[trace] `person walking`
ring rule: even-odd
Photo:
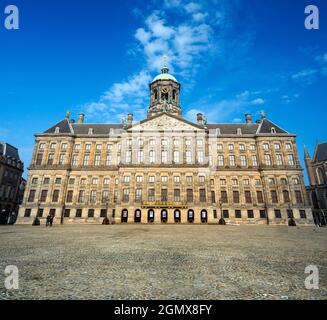
[[[50,220],[50,227],[52,227],[54,218],[54,215],[51,215]]]
[[[49,214],[46,219],[46,227],[50,226],[51,224],[51,218],[50,214]]]

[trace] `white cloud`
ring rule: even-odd
[[[251,101],[251,104],[256,105],[263,105],[265,103],[264,99],[260,98],[256,99],[255,99]]]
[[[200,10],[201,8],[200,4],[193,2],[191,2],[187,4],[186,3],[185,8],[186,12],[190,13],[194,13]]]
[[[224,99],[216,103],[208,103],[208,101],[203,100],[201,104],[196,107],[198,108],[193,108],[186,113],[186,118],[191,121],[195,121],[197,113],[201,112],[209,119],[211,123],[217,121],[224,121],[228,119],[233,115],[242,113],[249,112],[250,108],[256,105],[261,105],[253,103],[254,99],[251,99],[254,94],[249,91],[244,91],[234,97],[230,99]],[[232,118],[238,120],[235,122],[240,122],[238,117]],[[257,100],[264,101],[264,99],[260,98]]]
[[[304,69],[295,74],[292,75],[292,79],[303,84],[307,85],[311,85],[317,78],[317,76],[318,70],[314,69]]]

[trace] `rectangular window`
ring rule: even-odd
[[[180,183],[180,176],[174,176],[174,177],[173,180],[174,178],[174,183]]]
[[[278,201],[277,192],[275,190],[271,190],[271,195],[272,203],[278,203]]]
[[[59,159],[59,165],[64,165],[65,159],[65,154],[60,154]]]
[[[294,159],[293,155],[288,155],[288,162],[290,166],[294,166]]]
[[[161,189],[161,201],[165,202],[168,201],[168,190],[166,189]]]
[[[40,154],[37,154],[36,161],[36,165],[42,165],[43,154],[42,153],[38,153]]]
[[[104,178],[103,183],[105,185],[109,185],[110,183],[110,179],[108,178]]]
[[[216,203],[215,195],[215,191],[211,191],[211,201],[213,204]]]
[[[154,150],[150,150],[149,155],[149,159],[150,163],[155,163],[155,155],[156,157],[155,152]]]
[[[229,152],[233,152],[234,150],[234,145],[233,144],[229,144],[228,147]]]
[[[240,218],[242,217],[241,212],[241,210],[235,210],[235,218],[241,219]]]
[[[123,178],[123,182],[126,183],[130,183],[130,176],[124,176]]]
[[[228,203],[227,191],[221,191],[221,199],[222,203]]]
[[[222,155],[218,155],[218,166],[222,167],[223,165],[224,167],[224,156]]]
[[[266,211],[264,210],[260,210],[260,217],[261,219],[265,219],[266,217]]]
[[[247,213],[248,213],[248,217],[249,219],[253,219],[254,217],[254,211],[252,210],[248,210]]]
[[[96,147],[96,151],[101,151],[102,149],[102,145],[101,144],[97,144]]]
[[[136,176],[136,182],[138,183],[142,183],[143,181],[143,177],[141,176]]]
[[[239,193],[238,191],[233,191],[233,202],[235,203],[239,203],[240,202]]]
[[[74,150],[77,151],[81,150],[80,149],[80,144],[75,144],[74,146]]]
[[[190,164],[191,162],[192,164],[192,155],[191,151],[186,151],[186,163]]]
[[[174,157],[174,161],[175,163],[179,163],[180,161],[180,155],[179,151],[174,151],[174,155],[173,153]]]
[[[168,181],[168,177],[166,176],[162,176],[161,179],[162,184],[163,183],[167,183]]]
[[[92,190],[90,196],[90,202],[92,203],[96,203],[96,202],[97,198],[96,200],[97,194],[96,190]]]
[[[193,189],[187,189],[187,202],[189,203],[193,202]]]
[[[204,155],[203,151],[198,151],[198,162],[200,163],[204,163]]]
[[[95,160],[94,165],[96,166],[100,166],[100,164],[101,156],[99,155],[95,155]]]
[[[78,201],[80,203],[84,203],[85,195],[85,191],[84,190],[80,190],[79,192]]]
[[[137,153],[137,159],[138,163],[142,163],[143,161],[143,151],[141,150],[140,149]]]
[[[205,183],[205,176],[199,176],[198,178],[198,182],[202,184]]]
[[[253,203],[252,202],[251,192],[248,190],[246,190],[245,193],[245,200],[247,204]]]
[[[277,209],[274,210],[275,216],[275,218],[280,219],[281,217],[281,210]]]
[[[82,209],[77,209],[76,212],[76,218],[81,218],[82,216]]]
[[[191,184],[193,181],[193,177],[191,176],[187,176],[186,179],[188,184]]]
[[[106,160],[105,164],[106,166],[110,166],[112,163],[112,155],[110,154],[106,154]]]
[[[53,191],[52,202],[56,203],[57,201],[58,203],[59,197],[59,190],[55,190]]]
[[[107,209],[101,209],[100,213],[100,217],[103,218],[107,217]]]
[[[132,152],[130,151],[126,151],[126,163],[131,163],[132,159]]]
[[[94,216],[94,209],[89,209],[88,212],[88,216],[89,218],[93,218]]]
[[[168,161],[168,152],[166,151],[162,151],[161,154],[161,162],[163,163],[167,163]]]
[[[231,155],[229,157],[229,163],[231,167],[234,167],[235,165],[235,156]]]
[[[180,189],[174,189],[174,201],[179,202],[180,200]]]
[[[25,209],[24,217],[30,217],[31,215],[31,209]]]
[[[200,201],[201,202],[206,202],[206,193],[205,189],[199,189]]]
[[[242,155],[240,157],[241,162],[241,166],[246,167],[247,165],[247,160],[246,156]]]
[[[155,176],[149,176],[149,183],[154,183],[155,181]]]
[[[222,152],[223,150],[223,145],[221,144],[217,144],[217,150],[218,152]]]
[[[41,193],[40,202],[46,202],[47,198],[48,191],[46,190],[42,190]]]
[[[149,189],[148,192],[148,201],[155,201],[155,189]]]
[[[107,203],[109,200],[109,192],[110,191],[106,190],[102,192],[102,203]]]
[[[73,155],[72,160],[72,165],[73,167],[77,167],[78,165],[78,155]]]
[[[137,188],[135,192],[135,200],[136,202],[140,202],[142,199],[142,189],[138,188]]]
[[[56,143],[51,143],[50,148],[52,150],[54,150],[56,147]]]
[[[88,166],[89,165],[89,161],[90,157],[89,155],[85,155],[84,158],[83,164],[84,166]]]
[[[70,216],[70,209],[65,209],[64,212],[64,216],[65,218],[69,218]]]
[[[254,167],[258,166],[257,158],[258,157],[254,155],[253,157],[252,155],[252,164]]]
[[[263,195],[262,191],[257,191],[257,202],[260,203],[264,203],[263,199]]]
[[[271,166],[271,159],[270,155],[266,154],[265,153],[264,159],[265,157],[265,163],[267,166]]]
[[[47,165],[48,164],[49,165],[53,165],[54,155],[55,154],[49,154],[48,159]]]
[[[86,144],[85,147],[85,151],[90,151],[91,149],[91,144]]]
[[[300,218],[302,219],[306,219],[306,211],[304,210],[300,210]]]
[[[129,202],[129,191],[131,190],[127,189],[123,189],[123,202]]]
[[[277,154],[276,157],[276,163],[278,166],[282,166],[283,165],[283,161],[282,156],[281,154]]]
[[[223,211],[223,218],[224,218],[228,219],[229,217],[229,210],[225,209]]]
[[[66,201],[68,203],[72,203],[73,199],[73,191],[71,190],[67,192],[67,196]]]
[[[45,143],[40,143],[39,146],[39,150],[44,150],[45,146]]]
[[[30,190],[29,197],[28,198],[28,202],[34,202],[35,198],[36,190]]]

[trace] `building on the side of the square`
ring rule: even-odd
[[[268,224],[287,224],[292,221],[299,225],[309,225],[313,223],[311,208],[306,195],[302,170],[298,157],[295,134],[289,133],[271,121],[262,112],[262,118],[253,123],[251,115],[247,114],[244,124],[218,124],[208,123],[204,115],[199,113],[194,123],[183,118],[180,102],[181,84],[168,72],[168,68],[165,62],[162,71],[150,84],[150,103],[146,119],[140,122],[134,122],[132,113],[119,124],[86,124],[84,114],[80,114],[76,123],[68,113],[65,118],[43,133],[36,134],[36,141],[29,173],[27,187],[18,222],[31,224],[38,214],[42,224],[49,213],[56,216],[55,222],[71,223],[76,222],[101,223],[105,217],[117,223],[217,223],[222,216],[227,223]]]
[[[305,149],[304,157],[309,181],[309,186],[306,187],[308,197],[313,209],[313,214],[314,220],[317,225],[327,225],[327,142],[317,144],[314,153],[312,160],[306,148]]]
[[[22,176],[24,169],[23,163],[20,159],[18,149],[5,142],[0,142],[0,224],[13,223],[16,219],[18,212],[18,207],[23,196],[21,192],[22,182]]]

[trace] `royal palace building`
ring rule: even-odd
[[[222,217],[226,223],[261,224],[289,224],[291,220],[298,225],[313,224],[312,212],[306,194],[301,166],[298,157],[295,135],[289,133],[266,118],[264,112],[261,119],[253,123],[250,114],[246,115],[244,124],[209,124],[200,112],[193,123],[183,118],[180,102],[181,85],[169,72],[165,62],[161,72],[150,84],[150,103],[147,113],[147,118],[140,122],[134,122],[132,113],[119,124],[89,124],[84,122],[84,115],[80,114],[77,122],[71,119],[68,112],[65,118],[43,133],[36,134],[35,146],[24,199],[20,208],[18,223],[32,224],[37,215],[43,224],[48,214],[55,215],[55,223],[101,223],[106,217],[113,223],[207,223],[217,224]]]

